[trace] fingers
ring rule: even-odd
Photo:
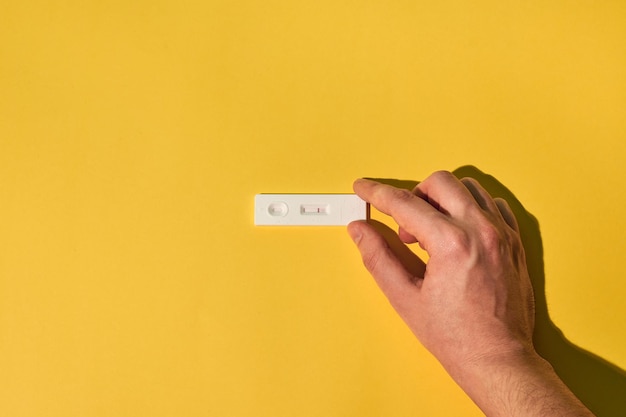
[[[369,220],[368,222],[375,230],[379,234],[383,237],[390,249],[395,256],[414,279],[413,280],[414,282],[416,278],[423,278],[426,267],[425,263],[408,247],[397,233],[393,229],[382,223],[374,220]]]
[[[396,242],[388,242],[377,228],[380,224],[376,226],[362,221],[357,221],[348,225],[348,231],[360,251],[365,266],[394,307],[398,307],[409,297],[419,289],[415,284],[420,283],[425,267],[423,262],[402,245],[396,236]],[[397,242],[407,251],[404,252],[396,246]],[[394,235],[394,231],[388,230]],[[388,239],[392,235],[386,235]]]
[[[401,232],[403,240],[411,236],[418,240],[428,251],[428,242],[437,242],[441,232],[447,221],[446,217],[430,204],[410,191],[368,180],[360,179],[354,182],[354,191],[363,199],[380,211],[393,217],[404,232]]]
[[[429,251],[430,242],[440,241],[449,225],[449,217],[459,217],[465,215],[468,206],[477,204],[474,197],[467,187],[456,178],[452,173],[445,171],[440,171],[434,173],[414,188],[413,192],[368,180],[357,180],[354,185],[355,192],[362,198],[384,213],[392,216],[399,226],[399,235],[401,240],[408,244],[418,242],[425,250]]]
[[[417,239],[411,234],[405,230],[401,227],[400,228],[399,226],[398,235],[400,239],[403,243],[408,244],[416,243]]]
[[[462,218],[467,216],[470,211],[476,213],[483,210],[500,217],[514,230],[519,231],[517,222],[513,213],[507,203],[501,199],[494,199],[476,180],[471,178],[457,179],[451,172],[440,171],[433,174],[417,185],[412,192],[374,181],[361,179],[354,182],[354,191],[362,198],[380,211],[393,217],[399,226],[399,239],[406,244],[418,242],[427,252],[431,253],[432,244],[445,240],[445,233],[449,230],[451,218]]]
[[[453,217],[463,216],[468,206],[476,203],[470,191],[466,186],[451,173],[447,171],[439,171],[432,174],[422,182],[416,186],[414,193],[426,200],[440,211]]]
[[[519,225],[515,216],[507,201],[501,198],[495,198],[495,202],[503,218],[508,225],[514,230],[519,233],[520,232]]]
[[[513,229],[519,232],[519,227],[514,214],[507,202],[501,198],[492,198],[490,194],[482,187],[478,181],[472,178],[463,178],[461,181],[468,189],[473,196],[479,206],[484,210],[501,216],[504,221]]]
[[[499,211],[497,206],[490,194],[473,178],[462,178],[461,181],[469,191],[472,195],[477,204],[484,210],[488,211],[492,213],[498,213]]]
[[[400,227],[398,229],[398,235],[401,241],[406,244],[412,244],[418,242],[417,238],[407,231]],[[418,181],[412,189],[413,194],[427,201],[428,199],[418,188],[419,183]]]

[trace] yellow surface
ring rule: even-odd
[[[626,247],[626,2],[406,1],[5,1],[0,4],[0,416],[477,416],[481,414],[398,319],[365,271],[344,228],[256,228],[252,225],[253,195],[259,192],[348,192],[357,176],[421,179],[435,169],[455,169],[468,163],[492,175],[509,188],[540,223],[543,238],[547,299],[552,321],[575,344],[624,369],[626,362],[624,251]]]

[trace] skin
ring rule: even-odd
[[[347,230],[360,251],[365,266],[397,312],[424,346],[437,358],[452,377],[487,416],[593,416],[558,377],[550,365],[535,352],[532,340],[534,324],[534,300],[518,225],[514,215],[505,200],[492,198],[473,178],[457,179],[451,172],[441,171],[433,174],[411,191],[364,179],[354,182],[354,192],[380,211],[392,217],[399,226],[398,236],[385,237],[375,225],[362,221],[350,223]],[[418,243],[428,254],[428,263],[424,262],[403,246]]]

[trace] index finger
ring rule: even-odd
[[[383,213],[391,216],[401,228],[407,231],[418,240],[425,250],[429,251],[430,242],[436,242],[441,238],[442,228],[449,224],[446,216],[426,201],[408,190],[399,188],[365,179],[359,179],[354,182],[353,188],[357,195]]]

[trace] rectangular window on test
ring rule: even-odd
[[[329,214],[329,205],[325,204],[308,204],[304,205],[301,205],[301,214],[306,215],[325,215]]]

